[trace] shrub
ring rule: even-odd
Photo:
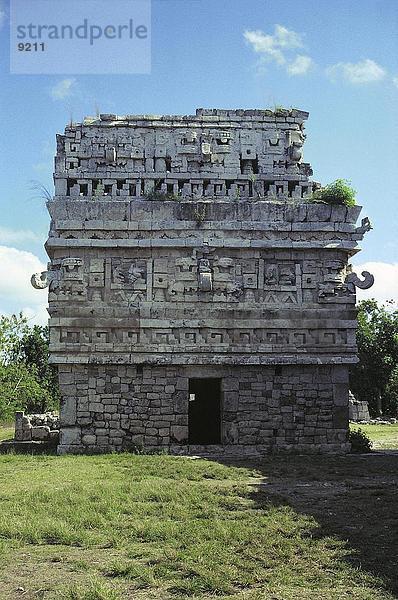
[[[356,202],[355,198],[356,192],[350,184],[350,182],[344,179],[337,179],[337,180],[325,186],[314,192],[313,196],[313,200],[329,204],[333,204],[349,206],[354,206]]]
[[[363,453],[367,453],[372,451],[372,442],[363,430],[359,428],[358,430],[350,430],[349,435],[349,441],[351,444],[351,452]]]
[[[163,191],[152,189],[154,190],[151,190],[145,194],[145,199],[149,201],[177,201],[181,199],[178,195],[171,193],[161,192]]]

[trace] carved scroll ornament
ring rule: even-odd
[[[354,271],[348,274],[345,280],[345,283],[349,292],[351,293],[355,293],[355,288],[365,289],[369,289],[374,283],[374,276],[367,271],[363,271],[360,276],[364,277],[363,282]]]
[[[44,289],[48,287],[49,283],[48,277],[48,273],[49,272],[45,271],[40,273],[36,273],[31,276],[31,285],[36,289]]]

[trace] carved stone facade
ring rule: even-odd
[[[299,111],[231,111],[198,109],[196,116],[105,116],[68,127],[58,138],[55,179],[57,195],[48,205],[52,223],[46,248],[50,257],[48,273],[32,277],[34,287],[49,286],[51,361],[58,366],[62,396],[60,453],[140,447],[167,449],[172,452],[247,453],[286,450],[341,452],[348,448],[348,366],[356,361],[356,336],[355,287],[370,287],[373,278],[365,272],[363,281],[351,272],[348,262],[371,223],[364,218],[360,227],[355,226],[361,209],[311,203],[307,198],[318,185],[309,180],[312,168],[301,160],[306,113]],[[203,410],[218,430],[216,437],[199,444],[189,428],[195,427],[192,409],[198,394],[204,398]],[[200,390],[207,380],[209,396],[219,389],[217,416]]]

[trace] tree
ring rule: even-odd
[[[12,420],[16,410],[25,410],[29,412],[43,412],[47,410],[56,408],[59,400],[59,394],[56,370],[48,363],[49,353],[48,327],[29,326],[26,318],[20,315],[0,316],[0,421]]]
[[[49,408],[53,408],[59,401],[58,379],[57,370],[49,364],[49,327],[35,325],[32,327],[26,328],[23,333],[14,346],[14,360],[25,365],[32,370],[34,367],[37,378],[40,383],[43,390],[47,392],[43,397],[43,401],[41,409],[42,412]]]
[[[352,368],[350,378],[351,389],[358,400],[368,401],[371,414],[377,415],[383,412],[397,415],[398,407],[398,310],[394,309],[394,305],[392,301],[380,306],[375,300],[366,300],[359,303],[358,308],[358,323],[357,338],[359,363]]]
[[[21,312],[19,315],[13,315],[9,316],[1,315],[0,318],[0,364],[4,366],[8,364],[13,360],[15,348],[23,334],[28,330],[27,320]]]

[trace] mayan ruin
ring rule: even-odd
[[[357,225],[361,208],[309,202],[310,195],[320,185],[311,180],[312,167],[303,161],[304,123],[309,114],[300,110],[236,110],[198,109],[193,116],[114,115],[106,114],[67,126],[63,135],[58,135],[55,165],[55,198],[47,203],[52,222],[46,247],[50,260],[47,272],[33,277],[34,287],[48,287],[49,298],[51,363],[58,366],[61,395],[59,454],[140,448],[160,449],[179,454],[247,455],[274,452],[344,452],[348,451],[349,367],[356,362],[356,287],[368,288],[374,280],[368,272],[357,276],[350,267],[350,258],[359,251],[358,243],[372,226],[366,217]]]

